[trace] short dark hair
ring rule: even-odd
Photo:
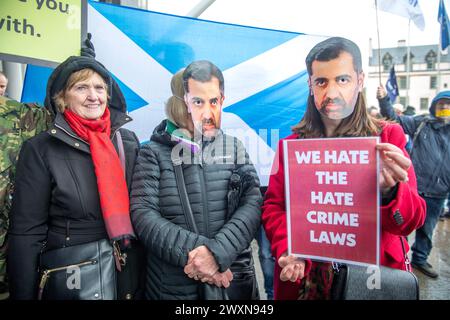
[[[348,52],[353,58],[353,62],[354,70],[359,74],[362,70],[362,65],[361,52],[358,46],[352,41],[348,39],[340,37],[331,37],[315,45],[311,50],[307,56],[305,61],[306,63],[308,73],[311,77],[312,73],[312,65],[313,61],[329,61],[337,58],[343,52]]]
[[[216,77],[219,81],[219,88],[222,94],[224,94],[224,78],[222,73],[220,69],[215,65],[209,61],[205,60],[199,60],[193,62],[187,66],[183,73],[183,82],[184,88],[186,93],[189,92],[188,84],[188,80],[192,78],[193,79],[200,82],[206,82],[211,81],[212,77]]]

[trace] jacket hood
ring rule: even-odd
[[[202,145],[193,141],[192,139],[184,134],[182,130],[177,130],[179,129],[171,120],[165,119],[155,128],[150,140],[158,143],[172,147],[178,144],[182,144],[186,148],[190,150],[191,152],[196,153],[202,148]],[[206,144],[212,141],[207,141]]]
[[[437,101],[441,99],[449,99],[450,101],[450,90],[446,91],[443,91],[437,94],[433,100],[432,101],[431,105],[429,109],[430,115],[431,113],[434,117],[435,115],[435,109]]]
[[[75,72],[86,68],[90,68],[102,76],[108,86],[108,93],[109,97],[108,102],[108,107],[111,109],[115,109],[121,112],[126,113],[127,108],[125,99],[116,81],[112,77],[104,65],[91,57],[81,56],[71,56],[59,65],[51,74],[47,84],[45,103],[46,108],[55,115],[59,112],[53,101],[52,97],[57,93],[64,88],[70,75]]]
[[[176,142],[171,140],[171,136],[170,135],[166,130],[167,124],[167,120],[165,119],[157,126],[155,128],[151,136],[150,140],[153,141],[157,142],[164,145],[172,146],[176,145]]]

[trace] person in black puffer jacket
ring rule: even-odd
[[[38,298],[39,268],[39,259],[41,251],[73,246],[104,239],[117,241],[128,257],[126,264],[117,275],[117,299],[134,299],[142,295],[140,285],[144,259],[140,259],[141,249],[132,229],[129,211],[129,192],[134,165],[139,151],[139,141],[134,133],[121,127],[132,120],[126,113],[125,99],[117,84],[103,65],[91,57],[73,56],[62,63],[54,70],[48,81],[45,106],[56,118],[48,130],[24,142],[19,156],[12,207],[9,234],[8,272],[12,299],[34,299]],[[110,180],[114,180],[116,189],[112,190]],[[93,293],[90,299],[97,299],[99,295]]]
[[[206,299],[259,299],[252,254],[250,244],[260,225],[260,208],[262,201],[257,174],[241,142],[236,138],[223,134],[220,128],[221,109],[223,101],[223,76],[220,70],[209,61],[196,61],[174,76],[171,83],[173,95],[165,106],[168,117],[155,129],[150,142],[141,148],[133,177],[131,197],[131,217],[136,232],[146,248],[147,262],[145,293],[147,299],[185,299],[189,300]],[[192,215],[187,214],[189,205],[182,201],[183,194],[180,181],[177,182],[175,171],[180,163]]]
[[[426,219],[424,225],[416,231],[415,243],[412,248],[412,266],[431,278],[437,278],[438,274],[427,260],[432,248],[432,241],[433,233],[448,194],[450,190],[450,91],[442,91],[433,99],[429,109],[430,115],[406,116],[396,114],[384,88],[379,85],[377,92],[381,114],[387,118],[399,122],[406,134],[410,136],[412,141],[411,158],[417,175],[418,193],[426,202],[427,206]]]

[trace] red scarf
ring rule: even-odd
[[[85,119],[69,110],[64,111],[64,116],[68,124],[77,135],[85,141],[89,143],[95,172],[103,217],[110,240],[117,240],[135,238],[130,218],[129,207],[129,196],[124,173],[117,153],[110,138],[111,126],[109,109],[107,107],[100,119],[94,120]]]

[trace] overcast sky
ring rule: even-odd
[[[363,50],[368,48],[370,37],[374,48],[378,47],[377,41],[375,8],[373,0],[217,0],[199,17],[203,19],[274,29],[332,36],[343,36],[351,39],[358,43]],[[439,0],[418,0],[425,19],[425,30],[421,31],[411,22],[410,45],[435,44],[439,39],[439,25],[437,21],[437,16]],[[381,47],[395,47],[400,39],[407,39],[408,33],[408,20],[399,16],[379,11],[380,39]],[[149,10],[184,15],[200,1],[198,0],[148,0]],[[450,0],[444,0],[448,8],[450,4]]]

